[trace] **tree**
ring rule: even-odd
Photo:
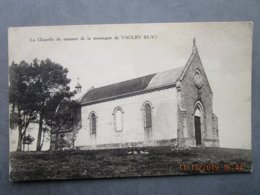
[[[36,74],[33,67],[29,64],[23,61],[19,64],[13,63],[9,68],[9,93],[10,115],[10,128],[18,128],[18,138],[17,151],[22,151],[22,141],[24,136],[26,135],[26,131],[30,123],[37,118],[37,111],[36,97],[34,96],[35,90],[34,83],[34,78]]]
[[[48,118],[48,114],[55,108],[57,107],[59,101],[65,98],[71,98],[74,94],[70,90],[68,84],[70,83],[70,79],[67,78],[68,69],[64,68],[61,65],[51,61],[50,59],[42,60],[39,62],[36,58],[33,62],[34,68],[35,66],[38,73],[37,81],[38,85],[37,90],[38,90],[36,95],[37,97],[37,111],[39,115],[39,127],[37,141],[37,151],[41,151],[43,140],[42,141],[43,127],[43,123],[46,118]]]
[[[35,58],[31,64],[30,64],[23,61],[18,64],[14,63],[10,66],[9,71],[10,76],[9,81],[10,88],[9,92],[10,104],[10,128],[18,127],[19,133],[17,151],[21,151],[22,142],[23,138],[26,134],[26,129],[32,121],[37,119],[39,126],[37,141],[37,151],[41,150],[43,143],[43,135],[45,128],[43,128],[43,124],[48,118],[50,113],[54,114],[59,102],[65,98],[71,98],[74,94],[70,89],[68,85],[71,81],[67,77],[68,70],[60,65],[48,59],[39,61]]]
[[[34,140],[34,139],[30,134],[28,135],[23,137],[23,151],[25,151],[25,145],[27,145],[28,147],[27,151],[28,150],[29,151],[29,145],[31,145]]]

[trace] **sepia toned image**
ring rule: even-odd
[[[249,22],[214,22],[210,23],[167,23],[55,26],[29,27],[9,27],[8,35],[9,57],[9,102],[10,180],[16,181],[99,178],[180,175],[227,173],[248,173],[252,172],[251,135],[251,76],[252,54],[252,36],[253,24]]]

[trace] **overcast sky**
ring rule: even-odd
[[[196,42],[200,56],[213,92],[213,108],[215,113],[219,119],[219,137],[221,147],[242,148],[251,149],[251,84],[252,24],[245,22],[237,23],[188,23],[166,24],[145,24],[101,25],[69,26],[43,27],[33,27],[9,28],[9,65],[12,61],[19,62],[23,60],[30,62],[35,58],[42,59],[50,58],[51,60],[61,64],[69,70],[68,78],[72,79],[71,86],[73,89],[79,76],[83,91],[87,91],[91,86],[98,87],[150,74],[167,70],[185,65],[192,51],[192,40],[196,36]],[[99,38],[111,37],[113,39],[103,40],[93,40],[94,37]],[[126,36],[131,38],[131,34],[134,39],[122,39]],[[152,39],[143,39],[147,35]],[[63,40],[66,38],[72,38],[75,40]],[[82,36],[86,40],[79,40]],[[50,41],[41,41],[46,38]],[[58,38],[62,39],[59,41],[55,40]],[[91,37],[91,41],[86,39]],[[116,35],[119,39],[115,40]]]

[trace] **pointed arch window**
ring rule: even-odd
[[[93,111],[90,115],[89,120],[90,118],[90,134],[95,135],[96,135],[96,124],[97,118],[94,112]]]
[[[123,129],[123,113],[124,113],[121,107],[117,107],[114,109],[113,116],[114,114],[114,119],[115,131],[117,132],[121,132]]]
[[[145,102],[143,105],[142,109],[143,113],[144,127],[144,139],[147,140],[147,141],[152,139],[152,108],[153,108],[150,102]]]
[[[150,104],[148,103],[147,102],[144,106],[144,118],[145,118],[144,122],[145,122],[144,124],[145,128],[151,128],[152,126],[152,108]]]

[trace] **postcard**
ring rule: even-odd
[[[17,181],[126,177],[205,174],[232,173],[252,173],[251,114],[252,33],[253,29],[253,22],[208,22],[206,23],[171,23],[123,24],[52,26],[22,27],[9,27],[8,32],[9,60],[9,90],[10,180]]]

